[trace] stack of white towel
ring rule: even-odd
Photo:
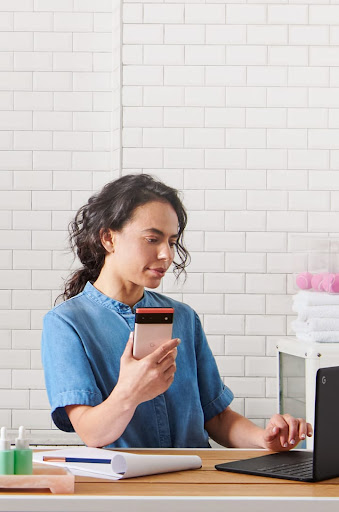
[[[293,298],[292,310],[298,314],[297,319],[290,324],[295,333],[297,338],[304,341],[327,342],[339,342],[339,294],[332,294],[324,292],[319,292],[303,290],[297,293]]]

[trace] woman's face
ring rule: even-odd
[[[122,230],[118,232],[111,232],[112,238],[112,251],[108,256],[111,260],[111,267],[115,277],[122,280],[122,284],[154,288],[158,287],[163,277],[174,259],[176,242],[178,237],[178,217],[172,206],[168,203],[154,200],[139,207],[134,211],[132,219],[126,223]]]

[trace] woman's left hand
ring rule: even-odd
[[[296,446],[299,442],[307,437],[311,437],[313,433],[312,426],[303,419],[294,417],[288,414],[275,414],[270,420],[266,428],[263,432],[263,443],[265,448],[274,451],[287,451]]]

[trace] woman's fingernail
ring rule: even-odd
[[[283,447],[286,448],[288,447],[288,443],[286,443],[288,442],[284,443]]]
[[[295,444],[295,440],[293,439],[291,439],[290,442],[291,445],[294,445]]]
[[[179,338],[177,338],[178,345],[179,344],[181,343],[181,339]]]
[[[304,433],[300,435],[301,440],[302,439],[306,439],[304,438],[306,437]]]

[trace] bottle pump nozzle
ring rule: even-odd
[[[15,440],[15,445],[16,449],[22,450],[29,449],[29,444],[28,440],[25,436],[25,430],[24,426],[20,426],[19,429],[19,435]]]
[[[6,427],[1,427],[0,444],[0,449],[1,451],[6,450],[10,450],[11,448],[11,444],[9,440],[7,438],[7,431]]]

